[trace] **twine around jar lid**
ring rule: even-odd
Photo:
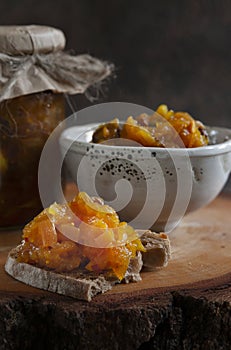
[[[0,102],[20,96],[49,90],[57,93],[74,94],[83,93],[91,86],[98,86],[107,77],[113,72],[113,65],[88,55],[76,55],[64,52],[65,42],[65,37],[62,31],[52,27],[32,25],[26,26],[0,26]]]
[[[63,50],[66,42],[64,34],[61,30],[51,27],[47,26],[33,25],[27,25],[23,26],[0,26],[0,53],[2,53],[13,56],[29,55],[38,54],[45,54],[61,50]]]

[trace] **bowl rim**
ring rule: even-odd
[[[131,146],[114,146],[118,151],[128,152],[132,149],[135,151],[145,150],[151,153],[162,154],[171,153],[180,156],[185,156],[186,152],[190,157],[211,156],[231,152],[231,129],[229,128],[217,126],[207,126],[210,130],[227,132],[228,140],[220,143],[204,146],[192,148],[169,148],[153,147]],[[95,123],[91,123],[82,125],[77,125],[69,127],[63,130],[60,136],[59,142],[61,147],[65,150],[69,150],[71,141],[71,146],[75,145],[73,146],[76,151],[79,147],[88,149],[89,145],[93,148],[100,150],[109,150],[113,147],[112,145],[99,144],[78,140],[76,139],[79,137],[85,132],[89,131],[92,129],[104,123],[102,122]],[[75,137],[72,136],[74,129],[78,130],[78,134],[76,131]],[[72,132],[70,135],[70,130],[72,130]]]

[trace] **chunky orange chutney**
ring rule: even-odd
[[[116,138],[120,138],[132,140],[145,147],[186,147],[188,148],[199,147],[207,145],[209,141],[205,127],[201,122],[196,120],[187,112],[175,112],[167,107],[167,105],[160,105],[153,115],[142,114],[135,118],[135,119],[131,116],[128,117],[125,123],[121,126],[117,117],[110,122],[99,126],[94,133],[92,140],[95,143],[101,143]]]
[[[25,227],[23,231],[23,240],[17,261],[37,265],[35,266],[54,270],[58,272],[69,271],[77,269],[99,273],[104,272],[121,280],[124,276],[129,264],[131,258],[135,257],[138,251],[143,251],[145,250],[135,230],[125,222],[120,222],[119,218],[115,210],[104,204],[101,199],[88,196],[85,192],[80,192],[70,203],[64,204],[54,204],[44,210],[29,223]]]

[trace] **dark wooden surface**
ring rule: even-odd
[[[231,199],[230,195],[222,195],[208,206],[185,217],[181,224],[170,236],[173,251],[172,259],[166,268],[150,272],[142,272],[143,281],[135,284],[115,286],[111,292],[95,297],[91,303],[79,301],[33,288],[16,281],[4,272],[4,264],[8,251],[20,241],[21,232],[0,232],[0,349],[24,349],[48,347],[55,349],[139,349],[197,349],[231,349],[230,331],[231,317],[231,219],[230,215]]]

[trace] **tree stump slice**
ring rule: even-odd
[[[47,292],[27,286],[15,280],[6,274],[4,270],[4,264],[9,250],[20,242],[21,232],[0,232],[0,349],[40,349],[44,348],[55,349],[111,349],[141,349],[186,349],[231,350],[231,196],[223,193],[208,206],[185,217],[180,225],[169,235],[172,247],[172,258],[166,268],[143,272],[141,282],[115,286],[112,290],[102,295],[98,295],[89,303]]]

